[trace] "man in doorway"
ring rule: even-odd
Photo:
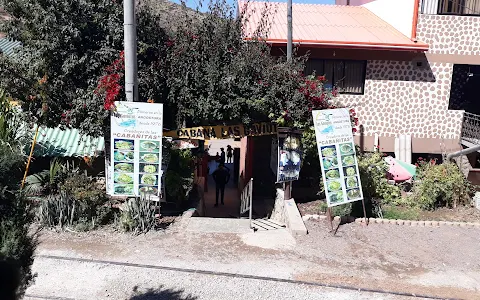
[[[219,194],[220,192],[221,204],[224,205],[224,195],[225,187],[228,182],[230,178],[230,174],[228,170],[225,166],[224,163],[220,163],[219,167],[212,173],[213,178],[215,182],[216,188],[216,202],[214,206],[214,207],[218,207],[219,198]]]
[[[220,159],[220,164],[225,164],[226,155],[225,150],[224,148],[219,149],[221,150]]]

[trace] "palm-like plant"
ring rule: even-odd
[[[7,97],[4,91],[0,89],[0,142],[9,146],[10,148],[21,147],[24,140],[25,135],[23,131],[25,128],[25,126],[21,126],[22,122],[20,114],[20,111],[15,108],[11,103],[11,99]]]
[[[27,176],[26,181],[26,185],[25,190],[27,194],[32,195],[57,193],[60,189],[59,185],[62,183],[68,174],[74,173],[78,172],[78,167],[76,167],[74,163],[68,161],[64,163],[59,158],[54,158],[50,163],[50,168],[35,174]]]

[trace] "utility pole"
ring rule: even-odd
[[[287,60],[291,60],[292,58],[292,37],[293,35],[292,30],[293,32],[292,23],[292,0],[288,0],[287,5],[287,52]]]
[[[292,43],[293,35],[292,30],[293,32],[292,21],[292,0],[288,0],[287,5],[287,61],[291,61],[292,59]],[[291,190],[292,182],[290,181],[284,183],[284,200],[288,200],[291,199]]]
[[[124,48],[125,70],[125,90],[126,100],[130,102],[138,101],[137,57],[137,47],[136,24],[135,4],[135,0],[124,0]]]

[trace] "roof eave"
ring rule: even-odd
[[[306,46],[314,48],[330,48],[353,49],[373,50],[394,51],[409,51],[426,52],[430,49],[428,45],[407,45],[385,44],[346,44],[340,43],[342,44],[326,43],[295,43],[301,46]]]
[[[382,43],[354,42],[319,41],[293,40],[293,43],[299,46],[302,46],[314,48],[329,48],[352,49],[377,50],[392,51],[410,51],[425,52],[429,50],[429,45],[424,43],[404,44]],[[270,44],[278,46],[282,45],[286,45],[287,41],[279,39],[267,39],[266,42]],[[248,37],[247,40],[251,40]]]

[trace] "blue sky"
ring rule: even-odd
[[[298,3],[319,4],[334,4],[336,0],[303,0],[297,1],[293,0],[293,3]],[[200,1],[201,0],[185,0],[187,6],[188,6],[195,9]],[[227,0],[228,4],[232,4],[237,2],[237,0]],[[271,0],[271,2],[286,2],[286,0]],[[202,1],[203,5],[208,4],[208,0],[204,0]],[[180,3],[180,0],[169,0],[176,3]],[[201,11],[206,9],[200,9]]]

